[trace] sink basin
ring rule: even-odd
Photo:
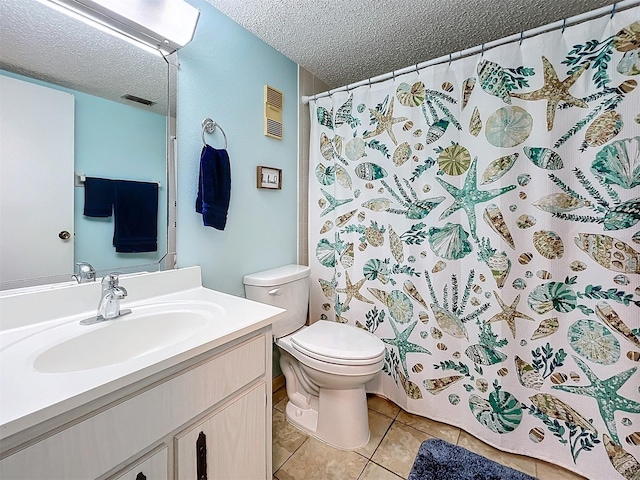
[[[35,358],[33,365],[36,370],[43,373],[67,373],[98,368],[119,363],[156,352],[194,337],[209,326],[222,313],[210,308],[197,307],[192,304],[171,304],[133,307],[130,315],[88,326],[78,326],[86,332],[63,341],[45,350]]]

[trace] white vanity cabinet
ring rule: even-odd
[[[206,437],[206,479],[271,479],[271,413],[269,396],[271,381],[271,327],[267,326],[241,337],[109,395],[64,415],[64,424],[43,434],[41,427],[14,435],[22,438],[9,450],[3,447],[4,457],[0,462],[0,476],[3,480],[70,479],[118,479],[145,480],[197,479],[198,469],[198,437],[201,431]]]

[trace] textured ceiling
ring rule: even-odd
[[[136,106],[141,105],[121,99],[122,95],[130,94],[157,102],[155,106],[142,108],[166,114],[167,110],[167,62],[162,58],[85,24],[35,0],[0,0],[0,68],[102,97]]]
[[[326,0],[206,0],[212,5],[292,60],[313,73],[333,89],[342,86],[495,40],[614,3],[608,0]]]
[[[394,0],[206,0],[213,6],[334,88],[435,58],[614,3],[610,0],[419,0],[408,1]],[[81,23],[34,0],[0,0],[0,68],[35,77],[81,91],[122,102],[121,95],[130,94],[158,102],[151,110],[166,113],[167,67],[163,59]]]

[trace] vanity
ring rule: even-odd
[[[80,321],[95,314],[100,294],[100,282],[76,285],[56,286],[18,293],[4,293],[0,298],[0,479],[240,479],[245,480],[271,478],[271,324],[282,316],[285,310],[202,288],[199,266],[189,268],[121,277],[119,282],[129,292],[122,306],[133,311],[129,315],[91,325],[80,325]]]

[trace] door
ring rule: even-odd
[[[71,94],[0,75],[0,283],[72,273],[74,245],[73,226],[74,158],[74,98]]]
[[[212,415],[191,429],[176,438],[177,472],[176,478],[183,479],[207,478],[209,480],[230,480],[234,479],[253,480],[263,480],[271,477],[271,472],[267,472],[267,459],[266,390],[265,383],[259,385]],[[198,453],[206,452],[206,466],[201,460],[199,465]]]

